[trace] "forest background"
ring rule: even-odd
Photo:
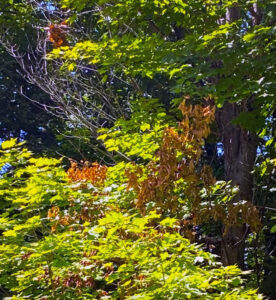
[[[1,103],[0,136],[2,140],[0,190],[0,230],[1,234],[0,295],[5,299],[260,299],[262,294],[269,299],[276,299],[275,176],[276,168],[275,149],[275,23],[276,2],[269,0],[172,0],[127,0],[123,1],[91,0],[40,1],[36,0],[2,0],[0,4],[0,99]]]

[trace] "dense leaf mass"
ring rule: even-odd
[[[211,253],[203,251],[201,247],[193,244],[181,235],[179,222],[176,218],[164,217],[151,209],[143,217],[137,208],[127,209],[115,201],[115,197],[125,198],[130,202],[124,204],[130,207],[136,200],[125,185],[112,186],[103,183],[103,175],[96,177],[90,175],[99,172],[100,165],[76,170],[75,164],[66,173],[60,165],[61,161],[45,158],[34,158],[22,143],[17,144],[14,139],[2,143],[1,167],[9,164],[9,169],[0,180],[3,213],[0,220],[2,233],[1,242],[1,285],[11,290],[15,296],[5,299],[21,299],[26,297],[33,299],[96,299],[100,298],[111,299],[164,299],[168,297],[172,299],[261,299],[254,290],[247,289],[242,286],[241,272],[236,266],[222,267]]]
[[[7,299],[203,299],[275,299],[276,261],[276,208],[275,79],[276,3],[269,0],[50,0],[0,0],[0,144],[0,298]]]

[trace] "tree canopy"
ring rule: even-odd
[[[276,6],[272,0],[123,0],[80,0],[44,1],[36,0],[4,1],[0,5],[0,60],[1,113],[0,136],[3,140],[0,161],[0,228],[1,250],[0,291],[5,299],[262,299],[274,299],[276,271],[275,124],[275,36]]]

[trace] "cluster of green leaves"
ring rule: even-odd
[[[152,212],[150,206],[143,218],[135,207],[136,196],[134,191],[127,189],[125,170],[134,167],[129,163],[121,162],[109,169],[107,180],[103,189],[81,182],[69,183],[59,161],[44,158],[34,159],[27,150],[11,141],[3,144],[1,190],[2,206],[1,227],[2,233],[1,285],[13,299],[30,298],[90,299],[105,298],[180,299],[184,298],[209,299],[251,299],[258,298],[255,292],[244,289],[241,284],[240,273],[235,267],[223,268],[216,264],[213,257],[191,244],[177,233],[178,226],[173,214],[167,219]],[[237,1],[175,0],[127,0],[123,1],[103,0],[74,0],[52,1],[43,1],[54,9],[60,6],[70,14],[69,22],[73,28],[74,20],[84,32],[82,38],[69,36],[69,46],[55,49],[48,55],[48,59],[57,59],[70,76],[80,77],[78,66],[95,66],[99,73],[102,83],[111,86],[120,101],[130,101],[132,117],[118,119],[112,128],[101,130],[99,139],[104,141],[108,151],[121,153],[124,158],[144,164],[153,159],[162,138],[163,130],[171,121],[161,103],[165,103],[167,108],[176,107],[186,94],[188,99],[197,103],[207,97],[221,107],[225,101],[240,103],[246,108],[235,122],[258,133],[266,125],[260,137],[269,138],[265,147],[271,146],[273,142],[272,116],[275,109],[275,4],[269,0],[257,1],[263,15],[258,25],[252,25],[252,6],[256,1],[246,0],[238,1],[242,17],[229,25],[224,18],[228,8],[236,5]],[[202,191],[202,208],[229,202],[233,196],[224,182]],[[29,6],[16,1],[4,1],[5,10],[19,12],[20,17],[31,11]],[[269,158],[259,168],[261,178],[268,178],[274,161]],[[182,187],[187,183],[180,181],[174,193],[181,195]],[[6,18],[9,14],[2,14],[0,18],[10,25]],[[185,200],[180,205],[183,209],[190,199]],[[89,94],[84,100],[91,101]],[[89,31],[89,23],[94,28]],[[119,83],[114,78],[121,79]]]
[[[148,86],[159,88],[157,81],[162,83],[161,89],[167,97],[165,102],[169,108],[183,100],[183,95],[189,95],[189,101],[199,103],[206,97],[220,107],[226,102],[235,103],[237,110],[242,113],[232,122],[259,135],[265,145],[263,152],[258,158],[261,165],[260,172],[255,173],[257,183],[254,188],[258,190],[254,195],[254,204],[266,210],[266,204],[271,205],[272,211],[266,211],[264,219],[271,219],[275,205],[275,184],[271,169],[266,167],[266,158],[269,162],[275,155],[275,54],[275,1],[266,0],[218,1],[193,0],[183,1],[179,0],[169,1],[164,0],[150,1],[145,0],[109,1],[62,1],[63,7],[70,8],[77,15],[90,9],[94,9],[90,16],[97,20],[99,34],[97,38],[83,39],[82,41],[65,48],[56,49],[49,55],[50,59],[62,59],[64,68],[74,69],[79,62],[87,64],[96,64],[102,74],[107,77],[109,73],[123,74],[126,82],[130,84],[135,79],[144,94],[155,94]],[[137,143],[133,153],[130,149],[132,134],[135,141],[145,141],[148,136],[147,132],[136,138],[137,130],[127,130],[128,136],[121,132],[126,131],[127,125],[121,130],[119,126],[111,130],[113,138],[102,136],[110,150],[118,149],[130,156],[140,155],[144,153]],[[234,7],[238,8],[239,14],[231,21],[225,16]],[[274,245],[267,253],[274,253]],[[224,141],[231,138],[223,136]],[[220,198],[216,194],[215,202]],[[272,229],[271,222],[268,231]],[[156,144],[151,145],[154,150]],[[146,151],[146,158],[150,157]],[[143,117],[147,114],[144,110]],[[158,95],[160,102],[162,98]]]
[[[115,186],[116,176],[108,180],[105,187],[97,187],[85,182],[69,182],[60,160],[45,158],[34,158],[24,145],[13,139],[2,143],[0,163],[2,170],[0,181],[1,213],[0,222],[1,234],[0,283],[7,299],[166,299],[262,299],[254,290],[244,288],[240,270],[236,266],[222,267],[212,254],[205,252],[198,246],[192,244],[178,233],[179,227],[177,220],[171,217],[163,218],[152,210],[142,217],[136,209],[125,209],[111,197],[108,197],[108,190],[119,191],[120,195],[129,193],[124,187],[120,189],[119,182]],[[92,219],[85,218],[88,212],[92,214]],[[117,167],[117,173],[123,172]],[[115,166],[112,171],[116,171]]]
[[[27,5],[21,1],[13,0],[2,0],[0,6],[1,10],[0,21],[0,26],[4,27],[8,25],[18,29],[27,24],[31,21],[32,10],[31,6]],[[16,34],[16,32],[15,31],[10,34]]]
[[[187,93],[197,100],[210,94],[221,107],[225,101],[238,102],[251,98],[253,93],[255,99],[253,112],[247,112],[237,121],[245,127],[255,131],[262,129],[265,123],[265,119],[272,115],[275,104],[274,98],[275,92],[275,57],[273,53],[275,46],[275,29],[274,25],[275,7],[269,0],[258,1],[259,9],[264,13],[262,21],[256,26],[252,26],[252,6],[255,1],[239,1],[239,8],[242,14],[240,19],[230,24],[224,21],[218,21],[225,17],[227,9],[235,5],[236,1],[214,1],[196,0],[152,1],[131,0],[127,1],[62,1],[63,7],[69,7],[77,12],[89,7],[96,8],[92,16],[98,19],[99,29],[102,34],[100,38],[76,43],[71,47],[56,49],[50,54],[49,58],[63,58],[64,66],[72,70],[78,61],[97,65],[102,74],[109,74],[111,69],[119,74],[123,73],[127,78],[140,76],[152,80],[161,75],[168,79],[171,92],[178,94]]]
[[[132,102],[131,107],[132,112],[130,120],[122,119],[122,118],[116,121],[114,126],[110,129],[104,128],[99,130],[100,136],[99,134],[98,139],[103,140],[106,148],[110,151],[120,151],[129,157],[137,158],[138,157],[147,160],[152,160],[156,151],[159,149],[164,129],[173,121],[166,113],[165,109],[157,99],[139,99]]]

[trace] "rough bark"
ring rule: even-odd
[[[252,201],[252,195],[253,181],[251,173],[255,163],[257,144],[257,137],[252,133],[247,130],[243,129],[239,126],[233,124],[232,122],[240,113],[240,112],[248,110],[249,103],[246,98],[242,104],[231,103],[227,102],[223,107],[223,108],[217,111],[216,118],[217,124],[220,132],[224,150],[224,158],[225,180],[232,181],[232,184],[239,187],[239,193],[232,202],[243,200]],[[240,268],[244,268],[244,260],[245,240],[247,233],[246,225],[240,226],[232,226],[225,234],[222,239],[221,254],[222,261],[224,265],[237,264]],[[226,21],[230,23],[235,21],[240,18],[241,14],[240,9],[237,5],[227,9],[226,17]]]
[[[252,26],[259,25],[261,22],[262,18],[262,14],[257,4],[258,3],[255,3],[251,6],[253,7],[249,10],[252,17],[252,24],[251,24]]]
[[[234,6],[228,8],[226,14],[226,22],[231,23],[239,19],[241,14],[240,9],[238,5],[239,4],[237,4],[233,5]]]
[[[238,105],[239,104],[226,103],[222,109],[217,111],[216,119],[219,129],[224,149],[224,157],[225,179],[227,181],[231,180],[233,185],[239,186],[239,194],[232,200],[235,201],[244,200],[251,201],[252,197],[253,181],[251,173],[255,163],[257,144],[257,137],[252,133],[247,130],[243,129],[239,126],[232,124],[232,121],[238,116],[240,112],[245,110],[244,106]],[[223,238],[222,251],[222,260],[225,265],[236,264],[243,269],[244,259],[244,242],[246,235],[246,230],[245,226],[232,226]]]

